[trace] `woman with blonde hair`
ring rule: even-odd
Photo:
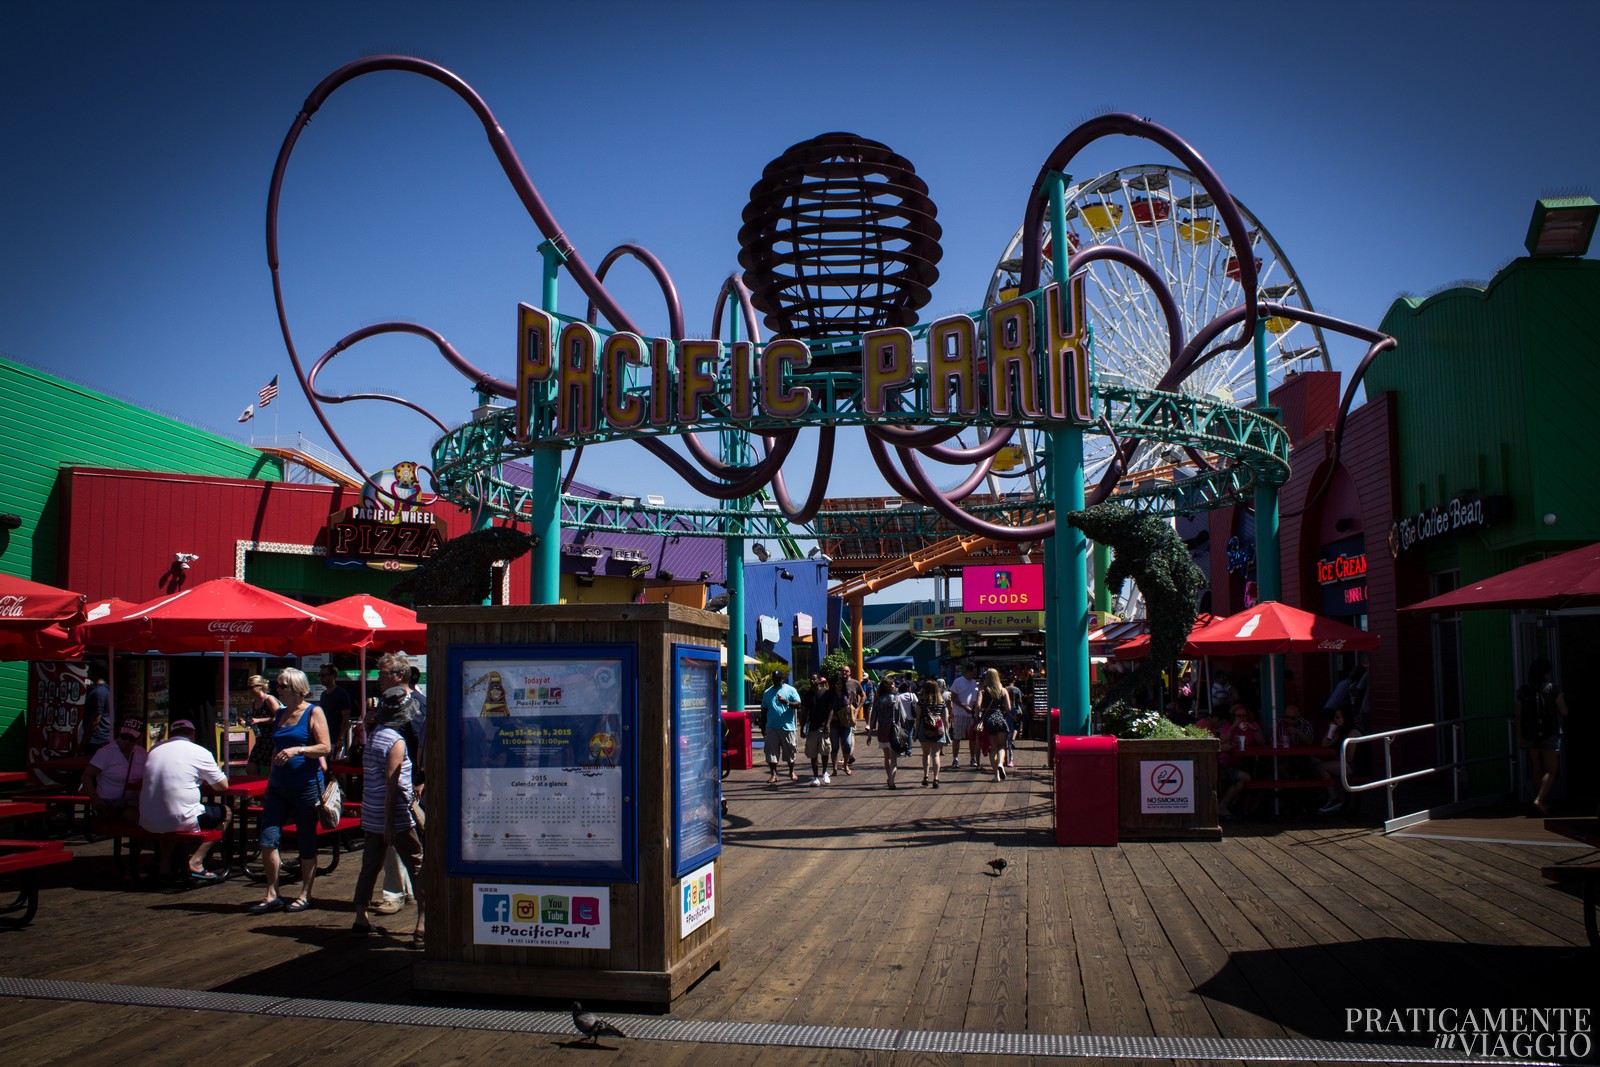
[[[256,697],[248,719],[252,735],[248,764],[252,771],[262,776],[268,773],[272,753],[270,739],[272,729],[282,705],[272,694],[272,685],[262,675],[251,675],[247,681],[247,689]]]
[[[990,765],[996,782],[1003,781],[1006,777],[1004,758],[1010,730],[1011,701],[997,669],[989,668],[983,675],[979,688],[977,714],[980,727],[987,736]]]
[[[260,842],[266,881],[264,900],[248,909],[253,915],[276,911],[302,912],[313,908],[312,887],[316,869],[319,821],[317,811],[323,787],[321,762],[331,751],[328,727],[321,708],[307,701],[310,685],[303,671],[287,667],[280,672],[275,686],[283,702],[274,725],[272,766],[262,812]],[[289,904],[278,893],[280,865],[279,846],[282,827],[293,817],[300,859],[301,896]]]

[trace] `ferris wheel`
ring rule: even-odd
[[[1235,200],[1247,227],[1248,250],[1235,249],[1216,211],[1213,198],[1190,172],[1167,165],[1136,165],[1108,173],[1066,189],[1069,252],[1095,245],[1115,245],[1134,253],[1161,276],[1178,306],[1184,339],[1192,338],[1201,327],[1244,302],[1239,266],[1241,254],[1254,256],[1262,298],[1311,310],[1312,305],[1284,252],[1246,207]],[[1170,341],[1166,319],[1146,280],[1123,264],[1102,260],[1087,265],[1086,298],[1097,374],[1137,388],[1154,388],[1168,368]],[[1265,319],[1269,390],[1297,372],[1332,369],[1320,328],[1281,316]],[[1236,350],[1220,352],[1178,385],[1181,391],[1240,406],[1254,404],[1256,389],[1253,347],[1247,343]],[[1020,228],[1008,242],[990,281],[984,306],[1017,296],[1024,234]],[[1142,442],[1127,466],[1128,475],[1185,463],[1181,454],[1156,442]],[[1111,456],[1110,442],[1099,434],[1085,436],[1085,476],[1090,485],[1098,483]],[[1047,223],[1044,228],[1041,285],[1053,281],[1054,254]],[[1036,479],[1037,462],[1014,462],[997,477]],[[1226,330],[1212,348],[1240,338],[1248,324]],[[1025,440],[1011,459],[1032,458]]]

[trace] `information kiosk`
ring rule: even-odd
[[[413,973],[417,988],[444,991],[643,1002],[666,1007],[726,958],[728,936],[720,925],[720,651],[726,631],[725,616],[670,603],[560,606],[436,607],[417,612],[428,627],[429,664],[435,666],[427,734],[426,951]]]

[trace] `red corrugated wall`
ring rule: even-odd
[[[185,585],[236,574],[237,544],[244,540],[299,546],[321,544],[328,517],[334,511],[359,503],[360,492],[328,485],[307,485],[89,468],[68,468],[61,472],[63,585],[96,598],[115,596],[138,603],[176,590],[170,583],[175,552],[198,554],[185,577]],[[434,505],[429,508],[456,533],[466,530],[465,518],[453,505]],[[526,562],[522,561],[521,603],[527,598]]]

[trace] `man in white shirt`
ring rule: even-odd
[[[229,815],[227,808],[219,803],[204,803],[201,798],[202,785],[215,794],[228,789],[228,779],[210,753],[194,742],[195,726],[189,719],[172,723],[170,739],[151,750],[146,761],[139,803],[139,823],[146,831],[160,835],[158,852],[159,869],[164,877],[168,871],[176,833],[213,829],[226,823]],[[204,842],[188,859],[188,872],[191,877],[204,881],[219,881],[220,877],[203,866],[215,842]]]
[[[972,741],[970,747],[971,767],[977,767],[977,742],[968,736],[972,732],[979,691],[977,665],[969,663],[965,666],[962,677],[955,679],[949,687],[953,700],[953,720],[950,732],[952,752],[952,770],[960,767],[960,746],[964,737]]]
[[[84,773],[84,790],[90,796],[94,812],[98,814],[131,822],[137,821],[138,804],[148,752],[137,742],[142,732],[142,723],[127,719],[120,728],[115,745],[106,745],[96,751]]]

